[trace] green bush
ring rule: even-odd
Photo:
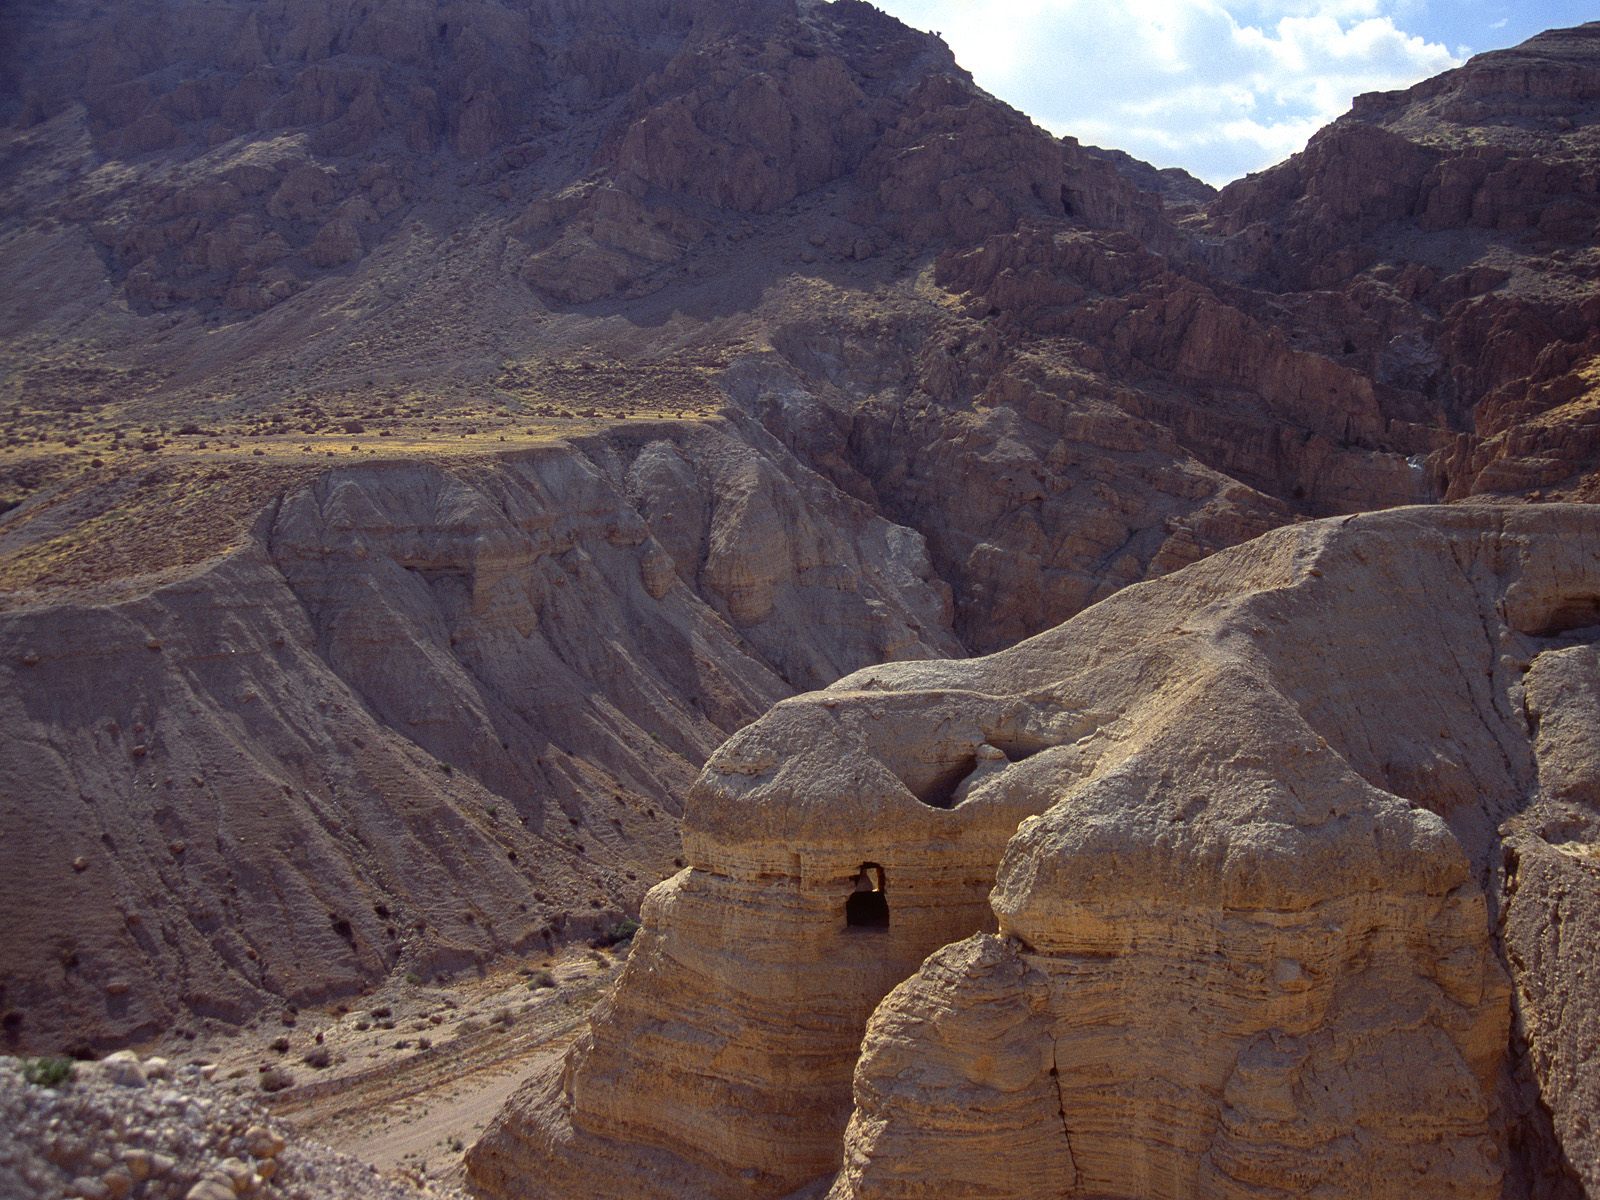
[[[23,1060],[22,1069],[24,1079],[30,1084],[50,1088],[55,1088],[72,1079],[76,1066],[70,1058],[60,1057],[42,1057]]]
[[[639,921],[625,917],[613,926],[608,935],[609,943],[613,945],[631,939],[641,927]]]

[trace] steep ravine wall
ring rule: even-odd
[[[348,994],[394,970],[426,976],[611,927],[678,858],[678,800],[713,747],[777,700],[869,662],[960,652],[949,630],[949,604],[916,533],[891,527],[784,456],[759,453],[716,423],[634,427],[587,443],[458,464],[389,463],[331,471],[279,500],[245,548],[184,579],[127,602],[26,608],[0,617],[0,700],[4,715],[0,912],[0,1005],[5,1049],[124,1042],[207,1016],[240,1021],[272,999],[297,1004]]]
[[[638,943],[616,994],[560,1069],[517,1094],[468,1157],[471,1180],[488,1196],[511,1196],[536,1178],[556,1195],[912,1197],[1566,1196],[1599,1194],[1600,1152],[1584,1113],[1593,1082],[1580,1060],[1597,1032],[1583,981],[1594,968],[1593,906],[1600,895],[1600,800],[1591,784],[1592,637],[1600,610],[1600,519],[1583,507],[1508,510],[1472,505],[1344,518],[1283,529],[1099,604],[1059,628],[987,659],[885,665],[777,706],[712,757],[689,796],[684,826],[689,868],[651,893]],[[889,866],[890,936],[848,928],[842,905],[863,860]],[[941,936],[949,940],[899,981],[891,975]],[[975,901],[993,871],[989,905]]]

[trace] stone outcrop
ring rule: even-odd
[[[578,1193],[627,1195],[656,1185],[675,1195],[681,1178],[707,1194],[780,1194],[813,1177],[834,1153],[847,1118],[850,1064],[874,1003],[935,948],[992,922],[986,900],[999,854],[1019,821],[1041,805],[1003,768],[955,804],[955,793],[986,745],[1001,764],[1058,735],[1016,703],[953,695],[943,698],[936,736],[927,738],[926,695],[885,695],[881,703],[825,692],[780,706],[727,744],[693,796],[696,817],[685,828],[686,869],[651,892],[623,980],[595,1022],[590,1050],[532,1101],[551,1117],[537,1128],[506,1125],[477,1153],[482,1178],[508,1194],[529,1171]],[[847,928],[844,902],[864,861],[884,868],[890,921],[887,929]],[[659,1089],[607,1087],[648,1074]],[[578,1094],[596,1100],[569,1115],[565,1106]],[[784,1095],[781,1112],[772,1109],[772,1087]]]
[[[524,1087],[468,1156],[472,1180],[489,1196],[509,1195],[535,1177],[561,1195],[780,1197],[1027,1196],[1555,1195],[1595,1169],[1585,1107],[1592,1082],[1580,1062],[1594,1019],[1579,981],[1593,966],[1592,640],[1600,620],[1600,525],[1590,509],[1465,506],[1332,519],[1278,531],[1100,603],[1064,625],[989,658],[873,667],[778,706],[718,750],[690,793],[683,828],[688,868],[650,893],[636,946],[615,994],[559,1070]],[[843,903],[863,862],[886,868],[889,930],[848,926]]]
[[[1358,97],[1351,113],[1313,138],[1306,151],[1277,167],[1229,186],[1206,211],[1209,227],[1225,237],[1212,259],[1223,272],[1333,310],[1337,321],[1321,325],[1327,351],[1372,378],[1382,407],[1392,420],[1450,430],[1459,436],[1426,449],[1430,485],[1446,498],[1546,490],[1558,483],[1570,498],[1589,497],[1597,310],[1593,289],[1600,270],[1594,247],[1600,220],[1600,133],[1600,22],[1551,31],[1406,90]]]

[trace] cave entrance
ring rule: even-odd
[[[847,927],[887,929],[891,923],[886,893],[886,876],[883,866],[874,862],[863,862],[854,881],[854,889],[846,901],[845,910]]]

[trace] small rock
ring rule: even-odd
[[[123,1152],[122,1158],[125,1169],[135,1182],[143,1182],[152,1174],[152,1162],[150,1152],[140,1149],[130,1149]]]
[[[256,1166],[256,1174],[263,1181],[269,1181],[276,1176],[278,1169],[278,1161],[274,1158],[267,1158],[258,1162]]]
[[[83,1200],[109,1200],[110,1194],[106,1186],[101,1180],[85,1177],[81,1177],[73,1180],[70,1186],[70,1194]]]
[[[185,1200],[233,1200],[236,1194],[230,1180],[214,1176],[208,1176],[195,1183],[185,1195]]]
[[[165,1080],[172,1078],[172,1069],[168,1059],[158,1056],[153,1056],[143,1061],[143,1067],[147,1078],[151,1080]]]
[[[150,1167],[152,1175],[161,1176],[169,1173],[177,1166],[177,1159],[170,1155],[158,1152],[150,1155]]]
[[[46,1154],[49,1161],[60,1167],[65,1168],[75,1165],[79,1159],[80,1149],[77,1143],[60,1136],[52,1138],[46,1150]]]
[[[208,1082],[213,1081],[218,1071],[218,1064],[212,1063],[208,1063],[198,1066],[198,1072],[201,1079]]]
[[[121,1050],[108,1056],[99,1063],[100,1069],[105,1078],[114,1084],[126,1087],[145,1087],[147,1080],[144,1070],[136,1053],[130,1050]]]
[[[274,1158],[284,1149],[285,1143],[283,1138],[265,1126],[257,1124],[249,1127],[245,1132],[244,1137],[248,1151],[254,1157],[260,1159]]]
[[[257,1184],[256,1174],[250,1165],[235,1157],[228,1157],[219,1164],[219,1170],[228,1177],[234,1194],[243,1194],[253,1189]]]
[[[136,1181],[130,1171],[125,1167],[113,1167],[102,1175],[102,1181],[111,1200],[123,1200],[132,1190]]]

